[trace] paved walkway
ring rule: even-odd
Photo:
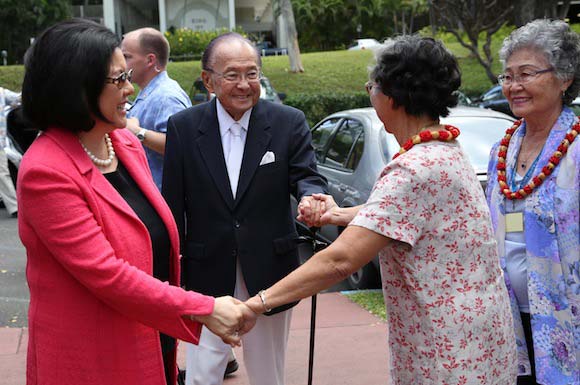
[[[361,308],[339,293],[327,293],[318,296],[317,326],[313,378],[313,385],[371,385],[388,383],[388,360],[386,344],[387,336],[386,324]],[[286,385],[307,385],[310,314],[311,301],[307,299],[303,301],[295,308],[290,333],[286,367]],[[27,328],[0,328],[0,385],[25,385],[25,363],[28,332]],[[249,385],[243,364],[243,353],[241,348],[236,348],[236,354],[240,363],[240,369],[224,381],[224,385]],[[180,348],[179,361],[184,363],[184,354]]]

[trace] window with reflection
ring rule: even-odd
[[[332,118],[324,121],[314,128],[312,132],[312,144],[314,148],[315,154],[318,162],[323,162],[324,160],[325,150],[327,147],[328,142],[337,125],[341,118]]]
[[[346,119],[343,123],[334,137],[328,149],[324,163],[325,164],[332,167],[354,170],[359,161],[362,154],[362,148],[364,145],[364,129],[362,123],[356,120],[350,119]]]

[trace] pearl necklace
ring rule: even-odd
[[[444,130],[429,131],[425,130],[407,140],[400,149],[392,158],[394,160],[400,155],[408,151],[416,144],[428,142],[433,140],[444,141],[450,141],[455,139],[460,135],[460,131],[456,127],[449,125],[444,125]],[[426,128],[430,126],[424,127]]]
[[[541,185],[559,163],[561,158],[566,154],[569,146],[576,138],[580,131],[580,122],[573,125],[547,163],[541,170],[527,185],[515,192],[511,191],[507,183],[506,170],[506,159],[511,137],[516,130],[521,124],[523,120],[517,120],[513,126],[507,129],[504,137],[501,141],[498,151],[497,176],[498,183],[501,191],[507,199],[513,200],[518,199],[523,199]]]
[[[101,159],[97,157],[81,142],[81,145],[91,160],[96,166],[104,168],[110,166],[115,156],[115,153],[112,142],[108,134],[105,134],[105,140],[107,148],[108,154],[108,159]]]

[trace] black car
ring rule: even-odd
[[[312,129],[312,141],[319,170],[328,180],[329,191],[339,206],[350,207],[365,203],[378,176],[400,147],[393,135],[388,134],[372,108],[365,108],[338,112],[325,118]],[[490,150],[493,144],[502,138],[506,129],[513,124],[514,118],[504,114],[479,108],[461,106],[451,109],[451,113],[448,117],[441,119],[441,123],[454,125],[462,131],[458,139],[469,157],[480,182],[484,188],[487,181],[487,168]],[[378,258],[349,277],[348,281],[353,290],[374,287],[379,283]],[[331,243],[342,232],[343,228],[329,225],[321,228],[317,234],[318,239]],[[298,228],[299,233],[306,234],[307,230],[304,225],[299,223]]]

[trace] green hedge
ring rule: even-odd
[[[194,31],[188,28],[181,28],[165,32],[165,36],[167,39],[171,48],[171,59],[174,61],[195,60],[199,60],[205,48],[213,38],[231,31],[227,28],[223,28],[211,31]],[[242,29],[238,27],[234,31],[246,36]]]
[[[302,93],[289,96],[285,99],[284,103],[299,109],[305,113],[308,123],[312,126],[321,120],[329,114],[343,110],[370,106],[370,99],[366,92],[357,92],[352,94],[338,93],[326,93],[306,94]]]

